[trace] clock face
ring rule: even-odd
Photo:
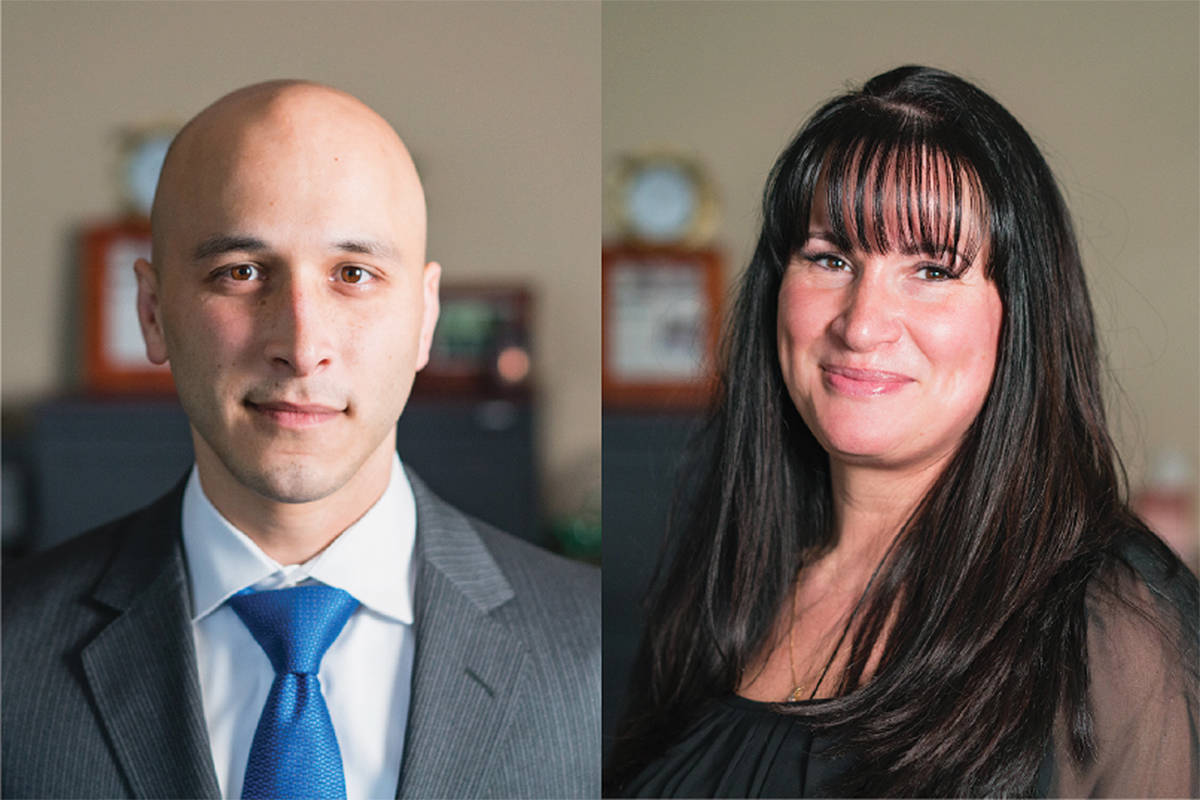
[[[630,226],[639,237],[654,242],[668,242],[684,238],[693,224],[699,205],[698,191],[691,175],[677,164],[649,164],[632,176],[626,185],[624,203]]]
[[[138,213],[149,217],[158,179],[168,149],[173,137],[167,135],[156,135],[147,137],[138,142],[128,155],[125,164],[125,188],[128,199]]]

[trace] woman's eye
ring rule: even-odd
[[[918,275],[924,279],[930,281],[938,282],[954,279],[956,276],[945,267],[933,265],[924,265],[918,269]]]
[[[831,254],[824,254],[820,255],[811,256],[809,260],[821,267],[834,271],[844,271],[850,268],[849,262],[838,256]]]
[[[339,276],[342,281],[353,284],[364,283],[368,281],[372,278],[371,274],[365,269],[361,267],[352,265],[346,265],[339,268]]]

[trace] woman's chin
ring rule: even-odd
[[[902,466],[905,459],[896,457],[893,450],[881,445],[858,444],[853,446],[845,445],[834,448],[826,448],[831,460],[848,465],[859,466],[872,466],[880,468],[897,467]]]
[[[877,460],[882,462],[898,455],[903,455],[906,440],[911,442],[911,437],[900,436],[894,428],[889,430],[884,426],[875,426],[860,424],[851,424],[831,429],[827,428],[816,433],[817,439],[832,459],[858,463],[863,463]]]

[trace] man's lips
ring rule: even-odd
[[[254,402],[246,399],[246,406],[263,417],[283,427],[292,428],[308,428],[330,421],[341,415],[345,409],[321,404],[301,404],[282,401],[272,401]]]
[[[877,396],[898,391],[915,380],[903,374],[880,370],[855,368],[841,365],[822,364],[821,369],[826,383],[839,392],[850,396],[863,397]]]

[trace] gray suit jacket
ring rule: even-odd
[[[219,793],[207,737],[189,619],[190,599],[180,535],[182,484],[149,507],[5,569],[3,582],[2,741],[3,797],[217,797]],[[416,655],[399,797],[574,797],[599,795],[600,729],[600,614],[598,570],[559,558],[467,517],[440,500],[410,472],[417,508],[415,615]]]

